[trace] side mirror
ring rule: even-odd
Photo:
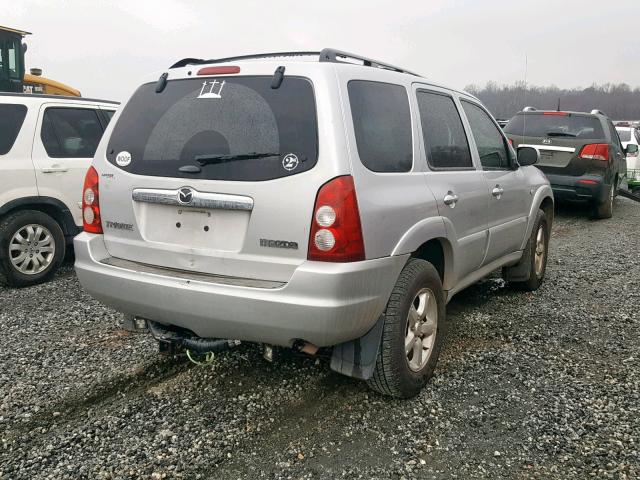
[[[635,144],[629,143],[625,149],[624,149],[626,154],[631,154],[636,153],[637,155],[639,148],[639,146]]]
[[[537,149],[530,147],[519,147],[517,150],[517,159],[520,166],[529,166],[538,163],[540,157]]]

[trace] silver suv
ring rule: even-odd
[[[87,292],[123,313],[135,326],[149,328],[165,350],[187,349],[190,353],[218,351],[242,341],[263,343],[268,357],[274,346],[291,347],[314,355],[321,347],[331,352],[331,369],[367,381],[373,389],[398,397],[414,396],[433,373],[446,330],[445,306],[454,294],[502,266],[505,278],[527,290],[536,290],[544,277],[554,198],[545,176],[533,166],[539,154],[530,147],[514,152],[497,123],[475,97],[433,83],[394,66],[329,49],[317,53],[270,54],[215,60],[184,59],[139,88],[110,125],[98,149],[84,186],[84,232],[75,238],[77,275]]]

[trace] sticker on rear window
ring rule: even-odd
[[[126,151],[121,151],[123,152],[118,153],[116,157],[116,164],[122,167],[127,166],[131,163],[132,158],[130,153]]]
[[[291,153],[285,156],[282,161],[283,168],[288,171],[291,171],[298,167],[299,162],[298,158],[295,154]]]
[[[197,98],[199,99],[206,98],[211,98],[220,99],[222,90],[225,84],[225,81],[219,82],[217,79],[212,81],[204,81],[201,89],[200,93]]]

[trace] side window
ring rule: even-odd
[[[508,150],[504,138],[497,127],[486,112],[478,106],[469,102],[463,100],[462,104],[470,124],[483,168],[488,169],[506,169],[510,168],[510,159]]]
[[[640,130],[636,129],[634,129],[635,138],[638,144],[640,144]]]
[[[110,122],[115,113],[115,111],[113,110],[102,110],[108,123]]]
[[[56,158],[89,158],[93,156],[103,133],[96,111],[91,109],[75,108],[62,108],[52,107],[45,110],[42,126],[41,139],[49,157]]]
[[[416,95],[421,119],[423,136],[429,165],[435,168],[473,168],[472,158],[462,122],[455,104],[451,97],[441,94],[419,90]]]
[[[365,167],[375,172],[406,172],[411,170],[413,160],[412,133],[411,119],[408,95],[405,87],[397,85],[368,81],[353,80],[348,83],[348,91],[358,152],[360,158]]]
[[[27,108],[25,105],[15,104],[0,104],[0,155],[5,155],[11,150],[23,123],[27,112]]]

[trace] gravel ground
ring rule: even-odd
[[[160,357],[150,337],[121,332],[119,316],[82,293],[69,262],[49,284],[18,290],[0,290],[0,479],[63,478],[111,479],[138,478],[257,478],[466,479],[470,478],[567,479],[603,478],[632,479],[640,476],[640,205],[626,199],[617,199],[614,220],[590,221],[585,210],[565,207],[557,213],[546,282],[539,291],[529,295],[510,290],[496,275],[460,293],[447,308],[451,329],[434,378],[417,398],[407,401],[390,400],[367,390],[364,384],[330,372],[326,359],[309,359],[280,350],[273,365],[263,361],[256,346],[246,345],[217,357],[213,365],[196,367],[182,359]]]

